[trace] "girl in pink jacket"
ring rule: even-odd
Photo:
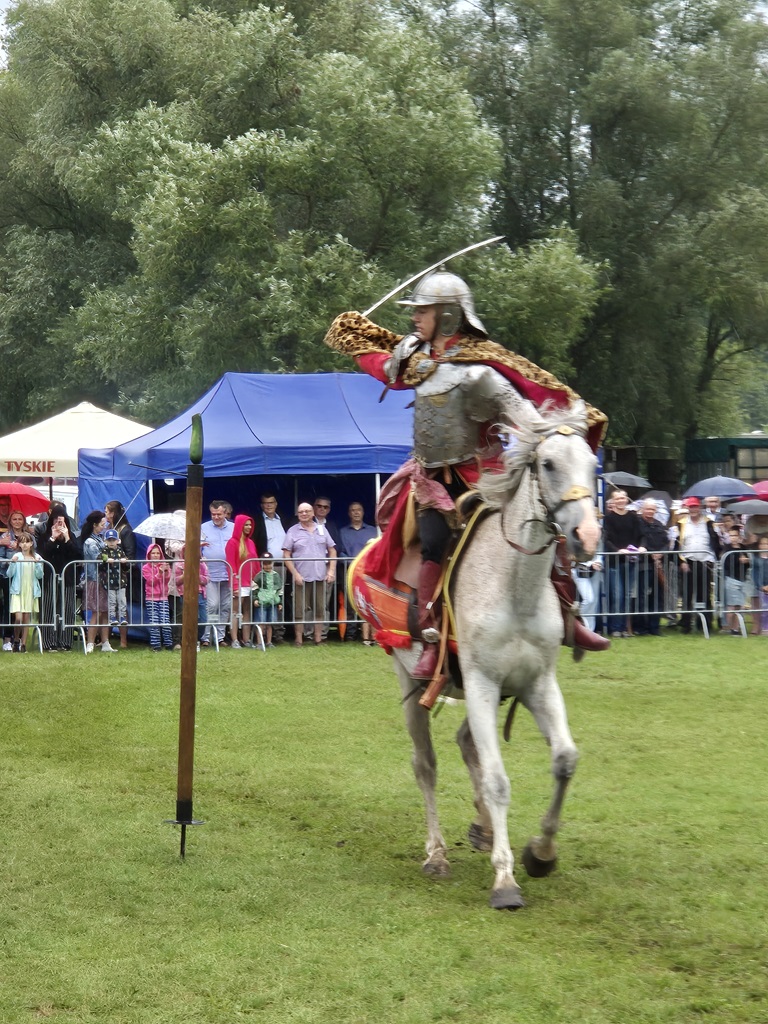
[[[161,643],[168,650],[173,650],[173,643],[169,612],[168,595],[171,569],[165,558],[161,547],[157,544],[152,544],[147,548],[146,560],[141,572],[145,582],[145,600],[148,621],[151,625],[149,631],[151,649],[156,652],[161,650]]]

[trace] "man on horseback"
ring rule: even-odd
[[[438,665],[439,617],[434,603],[442,572],[442,565],[454,530],[458,527],[455,500],[474,485],[482,471],[499,469],[504,428],[532,415],[547,400],[560,407],[579,398],[572,390],[534,364],[488,340],[485,328],[475,311],[472,294],[462,278],[441,269],[422,278],[409,298],[398,303],[413,308],[413,332],[403,338],[382,328],[358,313],[340,314],[324,339],[329,346],[354,357],[361,369],[395,389],[414,388],[414,456],[385,486],[379,508],[385,507],[407,482],[414,496],[422,558],[418,584],[418,608],[423,652],[411,676],[417,679],[432,679]],[[603,650],[608,643],[577,620],[566,625],[566,636],[577,648]],[[602,438],[606,420],[602,413],[589,407],[589,441],[595,449]],[[570,566],[564,571],[555,567],[558,594],[566,587],[572,605]]]

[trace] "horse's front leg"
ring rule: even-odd
[[[568,786],[576,768],[578,753],[569,729],[564,701],[558,684],[553,674],[527,698],[526,703],[544,737],[550,746],[552,771],[555,783],[553,798],[541,822],[541,835],[531,838],[523,851],[522,860],[527,873],[533,877],[544,877],[553,871],[557,863],[557,850],[554,838],[559,828],[562,808]]]
[[[437,777],[436,758],[432,742],[430,724],[430,712],[417,703],[422,690],[400,663],[396,661],[398,675],[403,696],[406,725],[413,745],[412,762],[413,771],[424,800],[427,826],[426,859],[422,866],[423,873],[438,877],[450,877],[450,867],[447,857],[447,847],[441,832],[437,813],[436,794],[436,781]]]
[[[490,902],[492,908],[514,910],[525,906],[521,891],[514,877],[514,859],[509,842],[507,820],[510,797],[510,784],[504,767],[498,740],[496,714],[499,703],[499,688],[475,672],[465,674],[465,697],[468,721],[480,765],[480,788],[481,804],[487,808],[493,833],[491,863],[496,872]]]

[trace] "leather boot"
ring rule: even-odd
[[[438,641],[440,624],[439,599],[434,602],[437,607],[430,607],[443,568],[437,563],[424,560],[421,565],[418,586],[418,624],[422,632],[423,648],[421,656],[411,674],[412,678],[420,680],[432,680],[438,665],[439,649]],[[425,633],[429,637],[434,639],[425,639]]]
[[[558,541],[556,557],[551,574],[551,580],[560,602],[565,628],[564,645],[587,651],[598,652],[606,650],[611,646],[610,640],[588,629],[581,619],[572,613],[571,609],[578,599],[578,592],[570,570],[570,563],[565,548],[565,540]]]

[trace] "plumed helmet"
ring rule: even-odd
[[[424,277],[419,281],[408,299],[400,300],[397,304],[407,306],[429,306],[433,305],[458,306],[469,324],[484,335],[488,334],[483,324],[475,312],[473,296],[468,286],[459,276],[441,269]]]

